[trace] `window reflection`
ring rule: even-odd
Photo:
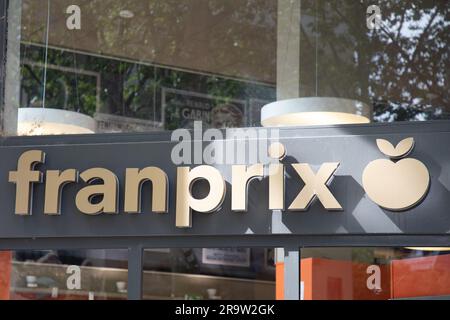
[[[28,250],[0,252],[0,299],[25,300],[96,300],[127,299],[127,250]]]
[[[301,96],[329,96],[355,99],[373,105],[373,121],[381,122],[444,119],[450,119],[448,70],[450,65],[448,45],[450,41],[449,28],[449,6],[447,1],[386,1],[379,5],[382,19],[379,28],[371,30],[366,27],[366,8],[373,3],[369,1],[348,1],[306,0],[301,2],[302,10],[301,23],[300,64]]]
[[[404,248],[307,248],[301,250],[301,278],[303,290],[302,295],[305,300],[374,300],[423,298],[432,299],[450,296],[450,254],[442,248],[423,250]]]
[[[40,107],[56,108],[82,113],[94,118],[97,123],[97,132],[130,132],[191,128],[193,120],[203,121],[204,127],[237,127],[260,126],[260,110],[263,105],[276,100],[277,68],[285,58],[276,50],[283,42],[278,33],[284,10],[278,11],[277,1],[259,0],[231,1],[218,0],[202,1],[103,1],[95,0],[80,4],[83,23],[80,30],[67,30],[65,11],[71,1],[49,1],[49,18],[39,1],[23,0],[21,10],[21,31],[20,70],[22,76],[19,108]],[[450,60],[448,46],[449,36],[448,1],[412,2],[387,1],[380,5],[382,20],[379,28],[369,29],[366,25],[368,1],[346,1],[340,2],[303,0],[300,20],[291,22],[293,29],[300,22],[299,91],[301,97],[330,97],[352,99],[373,106],[373,122],[450,119],[448,74]]]
[[[206,300],[239,299],[237,300],[275,299],[275,268],[273,255],[274,249],[252,248],[210,248],[196,249],[185,248],[183,249],[147,249],[144,254],[143,289],[143,295],[144,299]]]

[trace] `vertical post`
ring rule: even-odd
[[[299,300],[300,296],[300,269],[299,248],[285,248],[284,251],[284,300]]]
[[[142,271],[143,263],[143,251],[142,246],[139,245],[129,248],[128,261],[128,300],[142,300],[142,289],[143,269]]]
[[[301,30],[300,26],[301,8],[301,0],[278,0],[277,19],[277,100],[296,98],[300,96],[300,40]],[[300,264],[298,248],[285,248],[283,253],[283,249],[276,249],[277,263],[283,263],[283,288],[285,300],[299,300],[299,288],[300,284],[299,280]],[[272,214],[272,222],[273,230],[279,232],[290,232],[281,221],[281,210],[274,210]]]
[[[278,0],[277,25],[277,100],[296,98],[300,96],[300,31],[301,0]]]
[[[21,31],[21,18],[22,0],[14,0],[12,1],[8,1],[7,18],[7,39],[5,76],[3,108],[1,123],[3,134],[8,135],[17,135],[18,109],[20,105],[20,53]]]
[[[4,104],[4,91],[5,71],[5,67],[6,51],[7,43],[6,45],[7,37],[6,33],[7,31],[7,13],[8,5],[7,0],[0,0],[0,104],[3,108]]]

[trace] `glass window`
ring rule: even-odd
[[[275,299],[275,273],[274,250],[261,248],[179,248],[175,249],[146,249],[144,254],[143,289],[143,299],[199,300],[203,299],[212,300],[232,299],[237,300],[266,300]]]
[[[118,300],[127,299],[127,277],[128,271],[127,250],[20,250],[18,251],[0,251],[0,300],[7,300]]]
[[[92,132],[128,132],[166,130],[192,127],[193,121],[202,121],[204,127],[243,127],[259,125],[259,112],[262,105],[275,100],[276,56],[276,2],[264,0],[250,1],[149,1],[132,0],[124,2],[115,0],[83,2],[74,7],[70,0],[48,1],[25,0],[10,13],[21,16],[21,24],[17,32],[21,35],[20,50],[14,54],[20,57],[20,64],[15,66],[22,76],[13,85],[20,87],[20,98],[16,104],[19,114],[18,133],[22,135]],[[88,116],[74,119],[72,124],[81,128],[56,127],[47,128],[45,121],[30,120],[39,118],[31,108],[59,109]]]
[[[373,109],[373,122],[382,122],[445,119],[450,119],[449,99],[450,85],[448,79],[450,60],[448,47],[450,40],[448,30],[450,26],[448,1],[384,1],[370,10],[371,1],[355,1],[301,0],[301,10],[300,71],[300,96],[340,97],[358,100],[371,105]]]
[[[302,297],[306,300],[375,300],[398,299],[415,299],[419,298],[438,299],[450,296],[450,248],[372,248],[302,248],[301,253],[301,279]]]
[[[5,93],[7,111],[4,120],[5,132],[23,135],[92,132],[127,132],[169,130],[192,127],[193,121],[202,121],[204,127],[237,127],[260,126],[260,109],[267,103],[283,99],[300,97],[333,98],[333,105],[344,107],[346,98],[370,109],[367,121],[378,122],[449,119],[449,33],[448,2],[444,0],[428,2],[418,1],[386,1],[376,7],[369,1],[343,1],[339,3],[327,0],[282,1],[264,0],[210,0],[206,1],[104,0],[82,1],[77,4],[67,0],[25,0],[10,3],[8,10],[9,29],[6,82],[9,86]],[[55,115],[46,109],[64,110],[66,114],[77,113],[80,117],[71,116],[69,123],[46,125]],[[38,115],[31,108],[43,108]]]

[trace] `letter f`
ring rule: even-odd
[[[45,153],[40,150],[31,150],[23,153],[18,160],[17,171],[9,171],[9,182],[16,184],[15,214],[20,215],[31,215],[32,207],[33,183],[41,183],[43,174],[39,171],[34,171],[34,166],[38,163],[45,163]]]

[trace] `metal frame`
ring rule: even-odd
[[[270,234],[266,235],[174,235],[147,237],[137,236],[104,237],[36,238],[0,238],[0,250],[39,249],[128,249],[128,299],[142,299],[142,265],[144,248],[180,248],[229,247],[231,243],[241,247],[285,248],[284,267],[286,276],[284,280],[285,299],[299,299],[300,285],[300,266],[299,261],[302,247],[417,247],[428,246],[445,247],[450,245],[450,235],[422,234],[372,234],[306,235],[284,234]],[[380,132],[380,126],[385,134],[400,133],[406,129],[423,133],[430,132],[448,131],[450,121],[435,121],[423,123],[399,123],[394,126],[390,124],[355,125],[343,126],[327,126],[326,135],[342,135],[343,129],[347,135],[369,134]],[[0,138],[0,146],[65,145],[77,145],[86,141],[87,135],[65,135],[67,136],[17,137]],[[153,141],[165,141],[170,140],[170,132],[162,132],[149,133],[128,133],[114,134],[114,143],[148,141],[150,134]],[[301,129],[303,137],[324,135],[323,128],[311,127],[306,127]],[[89,135],[89,143],[106,143],[111,142],[111,134]],[[298,136],[298,129],[294,128],[283,129],[283,137],[293,137]]]
[[[450,245],[450,236],[422,235],[355,235],[321,236],[275,235],[251,236],[167,236],[150,238],[145,237],[75,238],[45,238],[33,239],[29,238],[17,239],[0,239],[0,250],[12,250],[27,249],[31,250],[50,249],[128,249],[128,299],[137,300],[142,299],[143,267],[143,248],[176,248],[189,247],[193,248],[216,247],[229,247],[231,242],[241,247],[264,247],[285,248],[285,264],[284,291],[286,300],[298,300],[300,296],[300,273],[299,262],[302,247],[393,247],[416,246],[434,246],[441,247]]]

